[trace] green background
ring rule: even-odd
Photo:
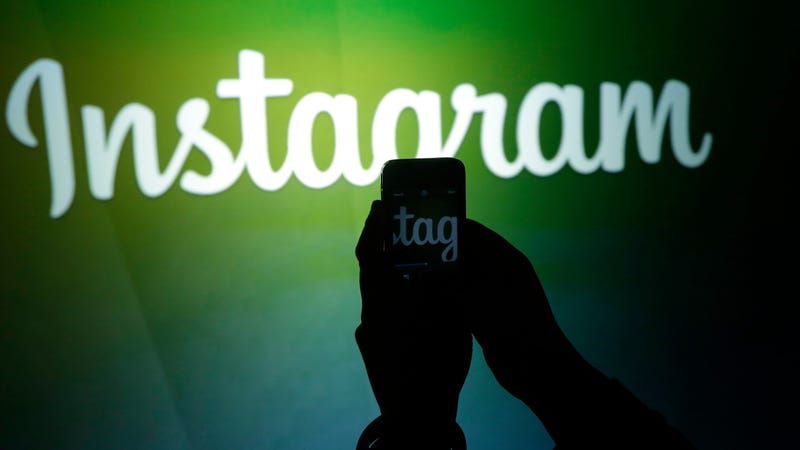
[[[715,137],[709,159],[697,169],[684,168],[674,159],[666,132],[661,162],[647,165],[637,155],[634,133],[629,131],[624,172],[581,175],[568,168],[546,178],[524,172],[508,180],[491,175],[481,159],[477,116],[457,154],[467,168],[467,215],[498,231],[528,255],[537,269],[560,325],[588,361],[623,383],[703,449],[782,447],[794,426],[782,412],[797,401],[790,385],[798,360],[792,328],[796,298],[791,287],[794,240],[791,154],[795,152],[798,41],[787,10],[771,3],[606,1],[376,2],[363,1],[209,2],[12,1],[4,3],[0,20],[0,100],[4,105],[15,79],[36,58],[51,57],[63,65],[75,158],[76,198],[67,214],[49,218],[50,184],[45,147],[27,149],[0,126],[0,283],[0,449],[349,449],[378,411],[353,336],[361,312],[354,247],[378,184],[357,188],[342,180],[320,191],[304,187],[294,177],[279,192],[260,191],[244,173],[230,189],[212,196],[192,196],[175,185],[161,197],[147,198],[136,185],[130,138],[121,153],[113,200],[97,201],[89,192],[80,115],[82,105],[100,105],[109,121],[124,105],[138,101],[155,111],[161,164],[166,165],[180,136],[175,125],[176,110],[191,97],[207,98],[212,109],[206,128],[235,150],[241,143],[238,101],[216,98],[216,80],[238,76],[237,52],[248,48],[264,54],[267,77],[293,79],[293,94],[268,101],[270,159],[277,164],[285,156],[287,123],[293,107],[307,92],[346,93],[357,98],[360,152],[369,161],[372,116],[380,99],[392,89],[431,90],[441,94],[443,131],[453,122],[449,93],[460,83],[472,83],[480,93],[499,92],[508,100],[504,147],[514,155],[516,114],[524,94],[539,82],[581,86],[585,96],[584,139],[588,150],[597,147],[599,84],[645,81],[657,96],[667,79],[679,79],[691,88],[690,133],[695,148],[706,131]],[[477,348],[461,398],[459,419],[472,449],[552,448],[553,444],[534,415],[497,385]],[[323,115],[314,127],[314,160],[324,169],[333,158],[333,126]],[[398,125],[400,156],[413,156],[418,134],[414,115],[405,112]],[[557,109],[547,107],[540,132],[545,151],[555,152],[561,135]],[[43,137],[38,88],[34,88],[29,113],[35,135]],[[208,170],[208,161],[194,151],[184,169]]]

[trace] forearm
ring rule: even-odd
[[[533,388],[521,392],[520,398],[539,418],[556,444],[558,450],[568,450],[590,448],[599,448],[665,450],[688,450],[694,448],[685,438],[665,421],[662,415],[644,404],[619,382],[606,376],[586,361],[576,352],[571,356],[555,358],[546,366],[540,368],[541,373],[534,376],[538,379]]]

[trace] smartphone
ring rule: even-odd
[[[384,239],[384,246],[394,267],[407,278],[423,274],[457,271],[463,257],[459,232],[462,228],[466,216],[465,207],[465,168],[460,160],[450,157],[435,158],[414,158],[389,160],[383,166],[380,179],[381,193],[387,233]]]

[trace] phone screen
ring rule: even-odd
[[[381,195],[391,236],[387,236],[385,244],[396,268],[407,273],[456,267],[461,257],[459,234],[464,218],[464,168],[459,160],[452,158],[429,158],[422,159],[392,160],[385,165],[381,181]]]

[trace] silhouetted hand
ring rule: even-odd
[[[661,415],[643,404],[617,381],[607,377],[586,361],[571,344],[558,325],[534,267],[527,257],[497,233],[469,218],[460,231],[460,250],[463,264],[458,276],[405,280],[391,267],[382,249],[383,226],[380,201],[374,201],[355,251],[359,261],[362,302],[362,321],[355,334],[381,414],[380,418],[364,431],[360,445],[379,436],[384,441],[371,448],[438,449],[449,448],[454,435],[464,438],[455,422],[458,400],[470,363],[472,333],[480,345],[487,363],[500,384],[513,395],[521,400],[537,415],[560,450],[607,448],[631,450],[688,450],[694,448],[683,436],[665,422]],[[437,436],[433,441],[421,440],[427,435]]]
[[[463,283],[455,278],[419,279],[406,280],[390,265],[382,248],[384,233],[380,201],[374,201],[356,248],[356,255],[359,261],[362,304],[361,324],[356,328],[356,338],[373,392],[382,415],[366,429],[359,442],[359,448],[402,449],[438,449],[464,448],[464,437],[456,422],[458,399],[470,365],[473,341],[463,319]]]
[[[607,377],[587,362],[576,350],[561,330],[551,310],[547,297],[533,266],[527,257],[497,233],[475,221],[467,220],[463,235],[466,261],[465,272],[467,309],[466,318],[469,327],[482,349],[486,361],[499,383],[513,395],[526,403],[542,422],[559,450],[591,448],[639,449],[692,449],[692,445],[664,421],[661,415],[648,408],[618,382]]]

